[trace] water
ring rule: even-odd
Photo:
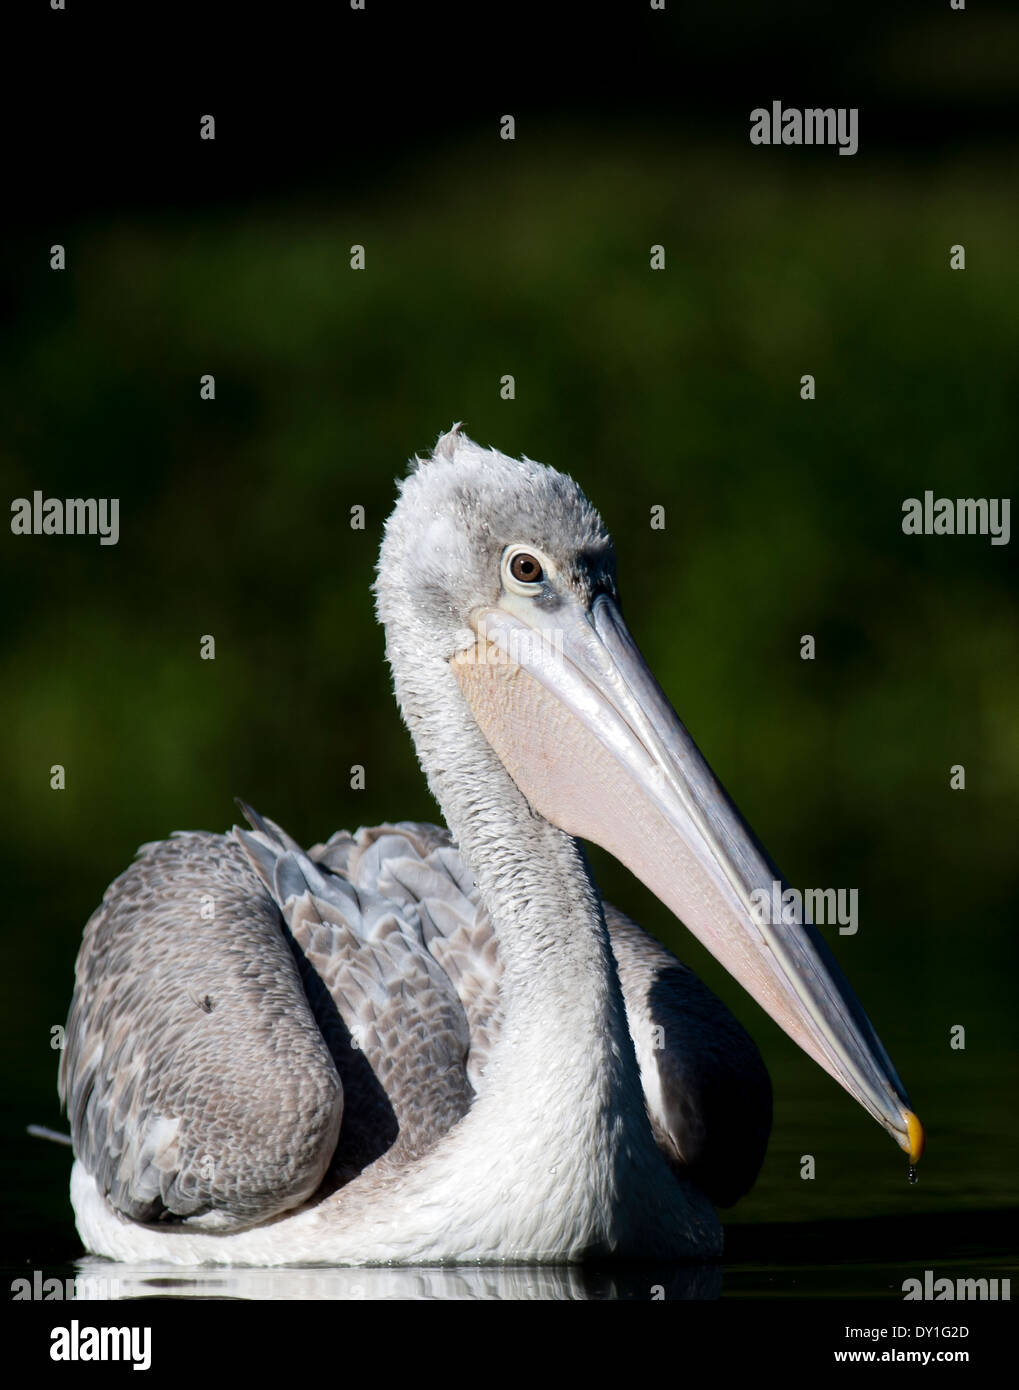
[[[908,1223],[868,1230],[868,1254],[862,1253],[855,1222],[780,1229],[744,1227],[734,1253],[720,1263],[685,1266],[660,1264],[535,1267],[491,1265],[399,1268],[197,1268],[121,1264],[88,1257],[39,1269],[9,1268],[3,1273],[13,1297],[15,1280],[28,1280],[37,1295],[89,1301],[144,1298],[282,1300],[638,1301],[788,1299],[903,1301],[903,1284],[933,1268],[937,1277],[1011,1279],[1016,1275],[1015,1260],[1000,1249],[1001,1215],[984,1212],[975,1222],[970,1218],[964,1240],[950,1221],[941,1228],[939,1241],[921,1243],[927,1253],[916,1255],[916,1232]],[[899,1251],[896,1258],[876,1259],[873,1252],[893,1246]],[[59,1280],[59,1290],[46,1282]]]
[[[864,1120],[847,1107],[847,1125],[837,1124],[815,1146],[820,1176],[812,1182],[787,1179],[800,1159],[798,1135],[781,1121],[759,1184],[749,1197],[723,1216],[727,1250],[721,1263],[697,1265],[486,1266],[362,1269],[221,1269],[123,1265],[82,1256],[67,1197],[69,1151],[14,1133],[5,1147],[2,1163],[5,1186],[21,1198],[8,1212],[4,1274],[9,1289],[17,1279],[58,1279],[64,1293],[82,1298],[505,1300],[677,1300],[846,1299],[903,1301],[903,1282],[933,1269],[937,1278],[1013,1278],[1018,1247],[1014,1206],[994,1206],[989,1194],[1007,1195],[1005,1156],[941,1136],[919,1165],[924,1179],[916,1187],[903,1182],[901,1166],[875,1126],[874,1147]],[[840,1171],[825,1175],[832,1154],[842,1149]],[[967,1170],[960,1167],[966,1153],[974,1159]]]

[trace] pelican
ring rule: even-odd
[[[916,1162],[924,1135],[890,1058],[815,926],[766,921],[751,896],[780,878],[654,680],[620,615],[613,547],[598,515],[570,476],[477,446],[456,426],[410,468],[385,529],[374,590],[398,705],[448,829],[405,822],[341,833],[306,851],[275,824],[245,807],[250,829],[178,834],[150,845],[110,887],[84,931],[59,1078],[75,1151],[70,1190],[80,1236],[90,1252],[128,1262],[259,1265],[573,1261],[606,1257],[705,1260],[723,1248],[716,1206],[732,1203],[755,1182],[771,1127],[771,1085],[756,1046],[721,1002],[665,948],[599,896],[581,841],[602,845],[641,879],[805,1051],[858,1101]]]

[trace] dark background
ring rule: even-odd
[[[5,854],[4,1147],[10,1262],[67,1259],[78,1251],[66,1189],[68,1154],[23,1138],[27,1121],[61,1126],[49,1029],[65,1020],[81,926],[138,844],[181,828],[226,828],[240,794],[307,843],[343,826],[437,816],[394,706],[368,589],[396,475],[456,419],[480,442],[547,461],[576,475],[614,532],[630,628],[700,746],[792,883],[859,888],[861,931],[831,941],[927,1122],[931,1145],[915,1189],[887,1136],[777,1030],[668,914],[611,860],[595,856],[603,890],[692,963],[755,1034],[776,1083],[776,1131],[760,1184],[727,1218],[732,1256],[767,1293],[769,1261],[939,1263],[978,1276],[1002,1257],[1016,1194],[1015,838],[1019,755],[1014,546],[991,547],[988,537],[904,537],[900,505],[910,495],[1010,497],[1015,477],[1019,332],[1015,173],[1019,20],[1011,6],[760,4],[450,7],[286,8],[267,21],[238,6],[87,10],[69,0],[69,13],[27,6],[9,48],[15,80],[6,97],[0,403],[3,496],[119,496],[121,539],[3,536],[2,839]],[[749,111],[772,102],[860,108],[860,153],[749,145]],[[52,243],[67,246],[68,270],[48,269]],[[651,244],[666,245],[667,270],[649,272]],[[348,269],[352,243],[366,245],[367,270]],[[197,138],[203,114],[217,116],[215,143]],[[504,112],[517,117],[516,142],[498,139]],[[966,791],[949,791],[949,767],[966,766]],[[199,377],[215,374],[216,401],[199,400]],[[67,767],[67,790],[49,790],[52,764]],[[666,531],[649,530],[650,506],[666,506]],[[803,1153],[817,1157],[816,1181],[798,1178]],[[799,659],[802,633],[816,636],[817,660]],[[799,400],[805,372],[817,376],[817,400]],[[198,659],[204,633],[216,635],[216,661]],[[365,791],[348,789],[353,763],[367,768]],[[966,271],[948,269],[954,243],[966,246]],[[502,374],[516,376],[516,400],[499,400]],[[352,505],[367,508],[366,531],[349,530]],[[966,1026],[966,1051],[948,1048],[955,1024]]]

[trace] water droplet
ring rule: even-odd
[[[548,1170],[551,1175],[556,1175],[558,1170],[557,1165],[552,1167]]]
[[[917,1183],[918,1179],[917,1170],[915,1165],[911,1164],[908,1167],[907,1177],[909,1184],[914,1185]]]

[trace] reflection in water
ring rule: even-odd
[[[722,1270],[718,1265],[550,1266],[501,1265],[353,1268],[328,1267],[276,1268],[180,1267],[126,1264],[87,1258],[76,1263],[75,1297],[81,1300],[180,1298],[267,1300],[514,1300],[715,1299],[721,1294]]]

